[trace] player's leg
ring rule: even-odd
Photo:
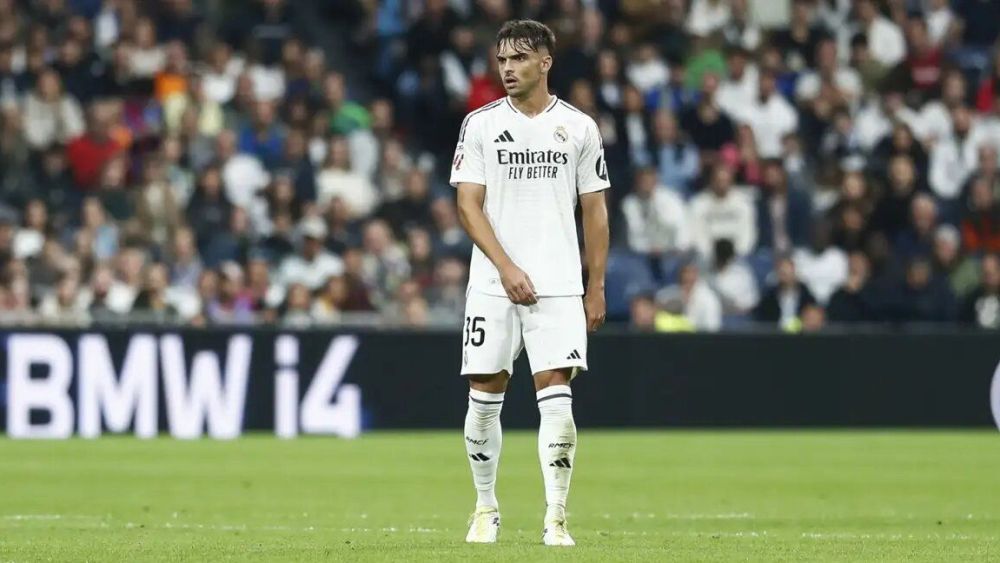
[[[495,495],[496,476],[502,443],[502,432],[500,419],[509,373],[505,370],[489,375],[471,374],[467,375],[470,385],[468,408],[464,426],[464,436],[466,448],[472,471],[474,483],[477,493],[477,510],[486,509],[498,510],[499,504]]]
[[[571,381],[578,371],[586,368],[586,332],[585,317],[580,299],[572,297],[541,298],[537,305],[520,309],[524,332],[524,338],[532,368],[540,419],[538,439],[538,454],[545,487],[546,505],[543,539],[547,545],[573,545],[573,541],[566,529],[566,508],[577,445],[577,431],[573,415]]]
[[[468,379],[470,387],[464,430],[464,440],[477,494],[477,503],[466,541],[477,543],[492,543],[496,541],[499,525],[499,505],[495,492],[497,473],[502,444],[502,432],[500,418],[504,397],[514,359],[521,349],[520,328],[513,306],[506,297],[490,296],[471,291],[467,297],[463,345],[462,374]]]

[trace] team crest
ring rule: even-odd
[[[554,132],[554,139],[559,142],[563,143],[567,141],[569,137],[567,132],[565,128],[561,126],[557,126]]]

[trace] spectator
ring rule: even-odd
[[[987,254],[981,262],[981,272],[982,282],[964,302],[960,321],[980,328],[997,330],[1000,326],[1000,259],[994,254]]]
[[[172,323],[178,321],[178,315],[176,309],[167,298],[168,276],[168,270],[165,264],[156,263],[147,268],[145,284],[138,294],[133,305],[133,310],[141,314],[147,322],[164,323]]]
[[[82,111],[77,101],[71,96],[63,92],[59,75],[47,68],[36,80],[35,88],[26,96],[23,106],[24,124],[24,135],[30,147],[35,150],[43,150],[55,143],[65,143],[83,134],[85,125]]]
[[[924,194],[920,194],[914,198],[911,205],[910,220],[910,225],[897,236],[894,249],[899,256],[905,258],[920,255],[927,256],[931,254],[938,220],[938,209],[934,199]]]
[[[183,227],[174,232],[171,250],[169,254],[170,259],[169,276],[170,285],[185,287],[193,289],[196,285],[203,268],[202,262],[198,254],[194,233],[190,228]]]
[[[666,111],[661,111],[656,113],[653,119],[653,141],[654,160],[657,164],[659,173],[659,180],[662,185],[684,196],[692,194],[694,183],[700,173],[699,155],[697,149],[693,144],[682,137],[676,120],[673,115]]]
[[[820,221],[813,224],[810,248],[801,248],[793,251],[793,260],[795,268],[803,282],[821,305],[825,305],[835,290],[847,281],[848,275],[848,255],[841,249],[831,245],[832,231],[831,227],[827,222]]]
[[[764,162],[762,194],[757,203],[757,225],[760,235],[758,241],[759,248],[781,253],[787,253],[806,244],[810,227],[811,207],[808,198],[802,193],[789,187],[786,173],[781,162],[776,159]]]
[[[323,242],[327,235],[326,226],[319,217],[309,217],[302,220],[299,226],[299,230],[301,237],[299,252],[284,259],[281,264],[279,274],[279,282],[287,286],[296,283],[304,285],[308,290],[315,290],[322,286],[330,276],[336,276],[344,273],[344,262],[338,257],[330,253],[323,248]]]
[[[728,239],[720,239],[715,242],[713,267],[709,280],[709,285],[718,295],[725,315],[735,317],[741,317],[750,313],[757,304],[760,298],[757,283],[751,270],[744,261],[736,257],[735,250],[732,242]]]
[[[860,26],[866,35],[873,55],[878,62],[887,67],[893,67],[906,57],[906,44],[903,34],[896,24],[880,14],[874,0],[857,0],[855,5]]]
[[[786,135],[795,131],[798,126],[798,116],[794,108],[777,90],[776,77],[772,71],[766,71],[761,74],[759,81],[759,91],[754,103],[739,110],[733,115],[736,120],[749,124],[754,133],[758,149],[763,158],[776,158],[782,155],[782,140]]]
[[[917,194],[918,189],[916,176],[912,161],[908,156],[900,155],[893,158],[890,164],[888,181],[889,185],[886,192],[876,205],[872,219],[872,228],[882,233],[892,241],[908,226],[913,200]]]
[[[632,251],[648,257],[651,263],[658,264],[661,258],[675,257],[688,249],[690,245],[687,212],[686,206],[680,196],[668,189],[657,184],[656,170],[645,167],[637,172],[633,193],[625,197],[622,203],[622,209],[628,229],[628,244]]]
[[[997,202],[993,191],[985,179],[977,178],[971,183],[969,198],[969,208],[965,213],[961,223],[963,246],[967,252],[1000,252],[1000,206]]]
[[[809,306],[817,304],[816,299],[806,285],[800,281],[797,275],[794,262],[789,256],[783,256],[777,260],[775,270],[777,277],[777,283],[765,292],[754,311],[754,318],[759,322],[774,324],[787,330],[796,326],[800,321],[803,310]]]
[[[372,292],[373,299],[377,303],[385,303],[403,281],[408,279],[410,274],[410,267],[404,250],[394,239],[390,228],[384,221],[376,219],[371,221],[365,226],[363,236],[364,254],[362,260],[362,278],[366,285]]]
[[[630,328],[635,331],[640,332],[653,332],[655,328],[657,309],[655,301],[652,295],[641,293],[633,297],[630,302]]]
[[[934,278],[930,262],[925,257],[918,257],[911,260],[907,266],[904,281],[896,291],[891,310],[892,319],[898,322],[921,323],[935,323],[953,321],[956,314],[955,300],[950,288],[943,280]]]
[[[219,280],[217,297],[207,302],[205,310],[207,320],[213,324],[248,324],[254,322],[254,316],[252,303],[244,285],[244,274],[239,265],[233,262],[225,262],[219,268]]]
[[[43,321],[48,324],[67,326],[77,326],[86,325],[90,320],[85,307],[81,303],[79,297],[79,283],[75,276],[66,274],[60,277],[53,292],[46,295],[39,305],[39,312]]]
[[[289,286],[285,300],[280,309],[280,321],[283,326],[294,328],[305,328],[310,326],[313,322],[313,318],[310,310],[310,304],[311,296],[309,288],[299,283],[294,283]]]
[[[935,231],[932,260],[934,275],[945,280],[956,297],[961,300],[974,290],[979,282],[978,264],[975,259],[961,255],[961,239],[958,229],[948,224],[942,224]]]
[[[414,168],[409,171],[404,180],[404,193],[401,199],[384,203],[380,207],[376,215],[389,223],[397,237],[402,237],[408,229],[413,227],[428,228],[433,225],[430,194],[429,179],[424,171]]]
[[[24,219],[21,228],[17,230],[12,242],[12,256],[20,259],[29,258],[38,254],[42,249],[46,236],[49,231],[49,224],[48,211],[43,201],[39,199],[32,199],[25,204]]]
[[[112,107],[106,103],[98,102],[88,107],[87,124],[87,130],[84,134],[73,139],[67,146],[67,154],[74,181],[78,189],[89,192],[95,188],[101,172],[106,164],[120,152],[122,148],[117,141],[111,138],[112,114]]]
[[[812,66],[817,43],[825,36],[819,26],[814,25],[814,11],[815,3],[810,0],[792,0],[791,5],[790,21],[787,28],[776,31],[771,42],[782,54],[784,65],[794,72],[800,72]]]
[[[681,267],[677,284],[662,289],[656,293],[656,302],[669,315],[664,317],[657,315],[656,324],[659,331],[670,324],[669,314],[682,319],[694,330],[704,332],[716,332],[722,327],[722,306],[718,297],[704,280],[700,278],[698,267],[695,263],[691,262]]]
[[[378,194],[368,179],[352,170],[350,159],[349,147],[345,138],[341,137],[333,137],[330,141],[328,155],[322,169],[317,175],[316,179],[317,193],[317,203],[322,208],[326,207],[331,199],[338,197],[342,198],[346,204],[352,219],[356,219],[370,214],[375,208],[378,203]]]
[[[221,172],[223,184],[227,200],[237,207],[245,209],[251,206],[253,199],[270,181],[270,176],[258,158],[253,155],[239,152],[237,136],[231,130],[223,130],[218,135],[215,148],[216,156]]]
[[[690,212],[691,235],[693,246],[705,260],[710,260],[715,243],[718,239],[730,239],[733,243],[737,256],[745,257],[752,251],[757,241],[757,226],[751,201],[744,194],[733,189],[731,172],[723,167],[717,167],[712,174],[712,180],[708,190],[695,196],[691,201]]]
[[[198,248],[203,249],[207,248],[211,238],[214,234],[222,231],[229,222],[229,217],[232,212],[232,206],[223,189],[222,171],[216,166],[209,166],[202,171],[198,180],[196,190],[188,204],[186,212],[186,220],[196,235]]]
[[[830,321],[836,323],[848,323],[871,322],[877,320],[877,300],[873,294],[874,290],[869,283],[870,277],[870,264],[864,253],[858,252],[852,252],[848,260],[848,274],[843,285],[836,290],[830,298],[827,308],[827,316]]]

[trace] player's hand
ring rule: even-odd
[[[509,298],[513,303],[521,305],[531,305],[537,303],[537,298],[535,288],[527,274],[516,265],[512,263],[500,269],[501,282]]]
[[[594,332],[604,323],[606,315],[606,305],[604,292],[600,290],[588,290],[585,294],[583,302],[587,321],[587,326],[588,332]]]

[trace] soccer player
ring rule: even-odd
[[[507,96],[471,112],[462,124],[451,172],[451,184],[457,188],[460,220],[475,244],[470,266],[461,371],[471,384],[464,438],[478,498],[466,542],[494,543],[501,525],[495,486],[501,447],[500,413],[515,358],[527,347],[540,415],[538,451],[545,490],[546,509],[543,521],[543,542],[547,545],[571,546],[575,543],[567,531],[565,510],[577,442],[570,382],[579,371],[587,369],[587,331],[595,331],[605,318],[604,282],[609,241],[607,209],[603,192],[609,185],[601,140],[595,120],[548,92],[547,77],[553,63],[554,33],[544,25],[527,19],[504,23],[497,36],[497,64]],[[581,206],[588,279],[584,293],[575,217],[577,202]]]

